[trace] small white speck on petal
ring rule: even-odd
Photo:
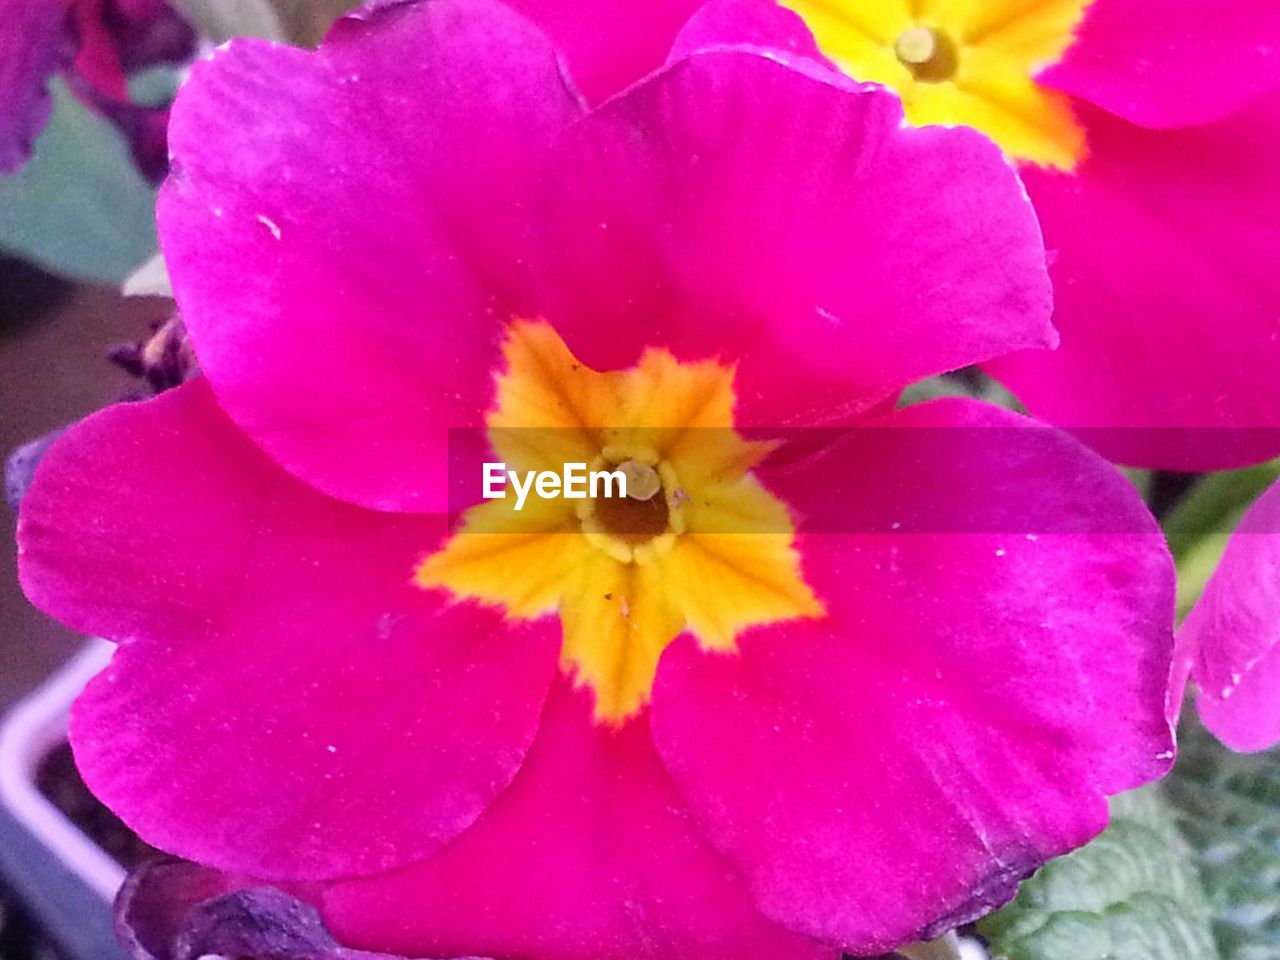
[[[257,220],[269,230],[273,237],[277,241],[281,239],[281,229],[274,221],[263,214],[257,214]]]

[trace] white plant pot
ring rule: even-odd
[[[63,814],[37,789],[36,774],[42,760],[66,740],[70,705],[92,677],[109,661],[114,645],[102,640],[90,640],[82,650],[15,706],[0,723],[0,803],[35,838],[56,855],[60,863],[106,902],[112,901],[125,876],[125,868]]]

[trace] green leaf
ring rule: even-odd
[[[155,191],[136,170],[125,141],[106,120],[88,110],[74,98],[60,80],[52,85],[55,107],[51,122],[38,140],[32,160],[16,174],[0,179],[0,248],[33,261],[55,273],[72,278],[117,284],[156,250],[154,213]]]
[[[1200,598],[1210,577],[1215,572],[1229,538],[1247,509],[1280,475],[1280,459],[1252,467],[1210,474],[1197,482],[1163,521],[1162,525],[1178,569],[1177,596],[1177,615],[1180,622]]]
[[[1176,592],[1176,615],[1179,623],[1187,616],[1203,594],[1209,580],[1216,571],[1230,539],[1230,533],[1207,533],[1191,547],[1183,551],[1178,558]],[[1227,521],[1234,527],[1238,524],[1244,513],[1241,509]]]
[[[1280,460],[1239,470],[1214,473],[1197,482],[1165,519],[1163,525],[1173,556],[1180,562],[1207,535],[1229,533],[1234,527],[1239,514],[1275,481],[1280,473]]]
[[[1189,847],[1180,834],[1168,804],[1151,787],[1112,798],[1112,823],[1100,837],[1080,850],[1051,862],[1025,883],[1014,902],[980,921],[978,931],[990,941],[992,956],[1009,960],[1219,960],[1211,931],[1208,905]]]
[[[193,22],[204,36],[216,44],[238,36],[255,37],[284,42],[288,37],[271,0],[174,0],[175,4],[188,19]]]
[[[1024,415],[1026,411],[1016,396],[1001,383],[977,368],[968,368],[963,371],[931,377],[907,386],[900,395],[897,404],[899,408],[942,398],[965,398],[976,399]]]
[[[313,46],[319,43],[335,19],[351,11],[360,5],[361,0],[271,0],[281,21],[285,27],[286,34],[290,42],[306,46]]]
[[[1213,926],[1223,960],[1280,960],[1280,749],[1253,755],[1235,754],[1225,748],[1193,721],[1187,721],[1182,732],[1179,763],[1165,784],[1165,791],[1175,807],[1182,832],[1193,846],[1213,915]]]

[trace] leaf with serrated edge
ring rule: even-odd
[[[1233,753],[1214,740],[1193,718],[1186,720],[1182,733],[1179,764],[1163,786],[1174,807],[1183,833],[1194,850],[1213,916],[1213,928],[1223,960],[1280,960],[1280,747],[1264,753],[1246,755]]]
[[[989,940],[993,957],[1009,960],[1220,960],[1211,934],[1208,904],[1187,842],[1181,837],[1168,804],[1150,787],[1113,798],[1111,824],[1101,836],[1082,849],[1048,864],[1023,885],[1015,901],[979,922],[979,932]]]

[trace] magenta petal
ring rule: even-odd
[[[1089,101],[1134,123],[1158,129],[1219,121],[1267,93],[1280,89],[1280,6],[1272,0],[1232,0],[1228,3],[1209,5],[1202,0],[1092,0],[1075,41],[1060,62],[1044,71],[1039,79],[1046,84]]]
[[[661,66],[667,57],[677,33],[703,0],[590,0],[510,0],[510,5],[544,31],[565,60],[572,78],[589,102],[598,103]]]
[[[0,100],[0,174],[9,173],[23,164],[30,155],[34,141],[51,116],[52,103],[46,86],[50,78],[70,63],[74,52],[73,45],[67,31],[67,12],[61,0],[0,0]]]
[[[1230,699],[1203,690],[1197,700],[1198,713],[1206,728],[1231,749],[1241,752],[1261,751],[1280,743],[1280,650],[1275,643],[1256,661],[1250,664],[1231,689]],[[1271,588],[1274,592],[1274,579]]]
[[[970,129],[907,129],[897,97],[879,88],[818,79],[751,52],[727,51],[690,56],[606,104],[570,129],[557,156],[538,257],[544,310],[582,361],[602,369],[628,366],[646,346],[666,346],[682,358],[721,357],[736,364],[740,421],[770,425],[858,411],[910,381],[1018,348],[1053,345],[1049,292],[1036,220],[1012,171],[993,144]]]
[[[1280,454],[1280,332],[1280,272],[1274,267],[1280,254],[1280,97],[1272,97],[1229,121],[1191,130],[1152,132],[1085,108],[1091,154],[1074,177],[1027,168],[1022,172],[1045,232],[1057,302],[1054,319],[1063,336],[1055,353],[1029,352],[996,362],[990,368],[1014,390],[1035,415],[1068,427],[1194,428],[1177,435],[1140,430],[1092,430],[1089,441],[1116,459],[1142,466],[1197,470],[1237,466]],[[1231,428],[1267,428],[1252,433]]]
[[[1204,724],[1230,748],[1243,751],[1262,750],[1280,741],[1280,590],[1280,485],[1273,486],[1251,507],[1230,539],[1220,564],[1179,632],[1179,645],[1190,659],[1192,676],[1200,689],[1197,705]]]
[[[427,855],[473,822],[514,775],[531,740],[556,658],[558,631],[548,622],[514,630],[497,613],[452,606],[410,584],[418,557],[440,537],[442,521],[376,513],[328,499],[281,471],[231,425],[200,380],[144,403],[108,408],[67,433],[47,453],[21,506],[18,536],[22,585],[32,602],[73,628],[122,641],[113,659],[76,704],[70,732],[78,763],[90,788],[144,838],[162,849],[218,868],[270,879],[308,879],[385,869]]]
[[[579,110],[548,41],[526,22],[493,0],[435,0],[392,5],[340,22],[318,53],[240,40],[194,68],[175,105],[169,134],[175,169],[160,198],[159,227],[177,298],[204,370],[227,412],[285,468],[334,496],[377,509],[445,509],[447,427],[477,426],[490,398],[499,326],[510,314],[529,311],[527,208],[549,141]]]
[[[562,678],[548,699],[539,735],[518,778],[475,826],[433,859],[392,874],[332,885],[324,897],[324,917],[339,938],[354,945],[397,953],[455,956],[474,953],[545,960],[627,960],[653,956],[713,960],[836,960],[836,953],[774,927],[753,908],[742,880],[702,839],[654,753],[644,716],[619,729],[596,726],[591,719],[591,697]]]
[[[952,531],[963,531],[973,517],[999,533],[916,533],[905,511],[898,532],[889,535],[805,534],[800,542],[806,577],[828,606],[827,618],[760,629],[741,639],[739,656],[706,653],[688,636],[670,646],[660,666],[652,705],[657,750],[716,846],[747,873],[760,908],[779,922],[861,953],[882,951],[969,920],[1013,896],[1018,881],[1049,858],[1086,842],[1107,823],[1105,796],[1151,780],[1170,768],[1173,742],[1164,714],[1171,653],[1174,572],[1158,528],[1118,471],[1061,433],[1029,427],[1013,436],[1011,428],[1026,421],[991,407],[955,400],[906,409],[802,472],[772,483],[801,513],[834,497],[876,499],[882,490],[907,489],[938,518],[950,510]],[[970,453],[948,471],[935,470],[934,431],[992,427],[989,440],[971,436]],[[1033,533],[1040,530],[1092,528],[1102,533]]]
[[[793,11],[770,0],[710,0],[691,17],[676,39],[669,59],[675,60],[702,51],[736,46],[787,52],[820,63],[828,62],[817,46],[812,33],[802,18]]]

